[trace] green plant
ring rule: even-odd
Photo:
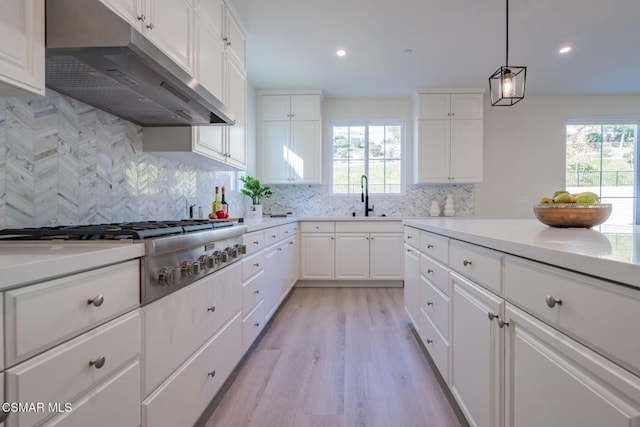
[[[269,198],[272,194],[269,186],[262,186],[259,180],[250,176],[241,176],[240,179],[244,185],[241,189],[241,193],[251,198],[253,205],[257,205],[261,204],[262,199]]]

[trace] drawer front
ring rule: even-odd
[[[242,281],[245,281],[255,274],[263,269],[264,259],[264,255],[262,251],[248,258],[244,258],[242,262]]]
[[[335,232],[354,233],[403,233],[403,228],[402,221],[399,220],[393,221],[369,220],[371,221],[335,221]]]
[[[508,300],[582,342],[589,347],[640,375],[640,340],[637,339],[640,322],[640,291],[612,284],[599,280],[507,255],[505,262],[505,295]],[[554,305],[552,301],[547,304],[547,296],[562,301]]]
[[[140,302],[140,273],[139,260],[124,263],[12,290],[5,293],[5,307],[6,365],[11,366],[76,335],[130,310],[138,306]],[[98,306],[87,302],[101,295],[103,303]],[[34,314],[38,319],[37,323],[33,321]]]
[[[501,295],[501,271],[502,255],[498,252],[462,242],[452,240],[450,250],[450,266],[466,277],[495,292]]]
[[[447,264],[449,261],[449,239],[443,236],[428,232],[422,231],[420,234],[420,248],[422,253],[426,254],[440,262]]]
[[[253,232],[249,233],[243,235],[243,243],[247,249],[247,255],[251,255],[263,249],[265,245],[264,232],[262,231]]]
[[[449,270],[441,264],[435,261],[428,256],[422,255],[420,261],[421,274],[425,277],[432,283],[439,288],[441,292],[448,296],[450,294],[449,289]]]
[[[243,308],[242,310],[243,314],[249,313],[264,297],[264,272],[260,271],[259,273],[243,284]]]
[[[305,221],[300,223],[300,231],[304,233],[331,233],[335,232],[335,223],[331,221]]]
[[[211,401],[241,358],[242,350],[242,321],[239,312],[218,334],[208,341],[191,357],[166,381],[152,394],[142,402],[142,425],[152,427],[164,427],[187,426],[193,425],[197,419]]]
[[[278,227],[274,227],[264,230],[265,240],[265,247],[267,247],[274,244],[279,242],[283,238],[281,234],[282,234],[282,230]]]
[[[84,427],[88,426],[95,427],[111,427],[115,426],[130,427],[140,426],[140,364],[137,360],[95,389],[72,404],[72,410],[54,418],[42,425],[48,427]],[[64,402],[58,399],[52,402]]]
[[[421,310],[421,330],[420,328],[421,337],[426,348],[446,383],[449,383],[449,344],[438,332],[426,314]]]
[[[242,353],[245,353],[253,343],[264,327],[264,315],[263,311],[264,303],[261,301],[248,316],[243,319],[243,331],[242,336],[243,346]]]
[[[421,282],[422,288],[422,297],[421,306],[437,328],[442,336],[447,340],[449,337],[449,298],[443,294],[433,285],[422,278]]]
[[[421,230],[412,227],[406,226],[404,228],[404,243],[405,243],[415,248],[420,250],[420,238]]]
[[[281,227],[282,232],[281,233],[282,239],[286,239],[297,235],[298,227],[297,223],[292,223],[290,224],[286,224],[282,226]]]
[[[135,311],[86,333],[49,351],[35,357],[6,371],[6,393],[8,402],[70,402],[77,396],[113,374],[129,362],[139,359],[140,349],[140,321],[139,310]],[[33,425],[51,415],[49,411],[16,412],[8,418],[13,419],[9,425]],[[89,362],[97,360],[104,356],[104,364],[99,368]],[[139,376],[135,382],[139,388]]]

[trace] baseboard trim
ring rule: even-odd
[[[298,280],[295,285],[297,287],[370,287],[403,287],[404,282],[401,280],[377,281],[369,280],[356,280],[352,281],[344,280]]]

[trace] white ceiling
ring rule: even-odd
[[[247,60],[248,80],[258,89],[285,89],[320,88],[326,96],[409,96],[419,87],[488,87],[488,76],[505,63],[505,0],[231,0],[244,22],[247,32]],[[509,65],[527,65],[527,94],[640,94],[640,0],[510,0]],[[566,44],[572,45],[574,51],[565,55],[558,54],[558,49]],[[348,53],[340,59],[334,53],[341,46]],[[402,52],[411,48],[412,54]]]

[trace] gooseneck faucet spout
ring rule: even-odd
[[[369,212],[373,212],[373,205],[370,209],[369,206],[369,200],[368,183],[368,179],[366,175],[362,175],[361,178],[361,187],[362,191],[361,196],[361,202],[365,203],[365,216],[369,216]]]

